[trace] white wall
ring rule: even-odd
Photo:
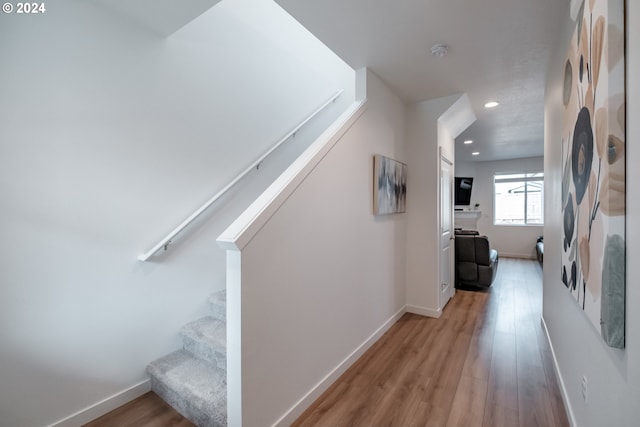
[[[438,218],[439,212],[439,150],[441,146],[445,156],[454,162],[454,138],[458,135],[451,133],[452,124],[458,121],[454,119],[467,110],[456,111],[462,100],[467,100],[466,96],[453,95],[448,97],[430,100],[410,105],[407,109],[406,127],[407,131],[406,143],[408,170],[407,195],[407,218],[408,224],[406,269],[407,267],[407,299],[408,311],[424,315],[439,317],[443,308],[439,299],[439,260],[438,256],[440,245]],[[465,118],[460,126],[455,126],[457,134],[465,129],[475,118],[464,113]],[[448,126],[440,120],[444,114],[447,118]]]
[[[232,280],[241,278],[241,284],[229,282],[230,305],[238,292],[242,292],[241,319],[229,319],[230,335],[237,324],[242,327],[242,425],[247,427],[271,425],[281,419],[280,425],[289,425],[313,400],[306,393],[316,396],[332,382],[323,382],[326,376],[346,368],[345,358],[373,343],[368,339],[382,328],[390,326],[403,311],[405,303],[405,237],[406,215],[399,214],[375,217],[372,213],[373,155],[380,154],[406,162],[404,150],[404,105],[374,74],[367,75],[367,109],[360,118],[325,156],[244,247],[239,257],[231,256],[228,261],[237,267]],[[234,401],[230,418],[238,420]]]
[[[479,203],[480,217],[477,221],[477,231],[488,236],[492,247],[496,249],[501,256],[524,258],[535,258],[535,246],[537,238],[543,234],[543,226],[502,226],[493,224],[494,209],[493,186],[493,178],[496,173],[519,172],[527,173],[542,172],[544,168],[544,157],[531,158],[478,162],[456,162],[455,176],[464,177],[474,177],[471,201],[471,206]]]
[[[47,14],[37,16],[0,14],[0,122],[0,225],[4,242],[0,266],[0,425],[40,426],[53,423],[145,380],[145,364],[179,346],[178,330],[182,325],[207,313],[206,299],[210,293],[225,286],[224,253],[214,242],[219,233],[284,167],[301,150],[300,146],[284,149],[236,192],[227,197],[224,209],[216,207],[157,261],[143,264],[135,259],[198,207],[248,164],[338,89],[347,89],[340,102],[323,115],[322,122],[297,136],[302,145],[353,101],[353,72],[270,1],[224,1],[169,38],[164,40],[97,5],[85,1],[60,0],[47,4]],[[296,40],[285,47],[283,40]]]
[[[640,300],[640,289],[637,285],[640,269],[637,260],[640,255],[640,194],[629,186],[627,198],[626,345],[624,350],[610,349],[567,291],[560,279],[562,222],[561,213],[561,146],[559,142],[562,134],[562,73],[573,24],[567,22],[563,40],[559,41],[554,61],[550,70],[545,99],[545,176],[546,186],[544,290],[543,314],[555,353],[566,397],[576,425],[583,427],[594,426],[637,426],[640,415],[640,313],[636,306]],[[640,123],[635,119],[640,113],[640,103],[636,95],[640,92],[640,5],[637,1],[626,1],[627,21],[627,142],[627,184],[640,181],[640,171],[636,166],[640,161],[640,150],[634,142],[640,140]],[[580,389],[583,374],[588,380],[588,403],[583,402]]]

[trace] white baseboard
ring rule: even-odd
[[[549,344],[554,364],[554,368],[556,376],[560,385],[562,397],[569,421],[569,422],[572,427],[576,427],[577,425],[573,411],[569,400],[567,390],[563,378],[561,374],[556,356],[554,349],[544,317],[541,317],[541,321],[544,329],[545,335]]]
[[[534,254],[520,254],[516,253],[498,252],[499,256],[505,258],[525,259],[528,260],[537,260],[536,255]]]
[[[429,317],[438,318],[442,315],[442,309],[434,309],[423,307],[407,305],[405,310],[409,313],[416,314]]]
[[[403,307],[389,319],[358,347],[337,366],[305,395],[277,421],[273,425],[273,427],[282,427],[289,426],[323,393],[350,367],[377,341],[378,341],[387,330],[401,318],[403,314],[407,312],[406,307]]]
[[[147,379],[135,385],[71,415],[48,426],[49,427],[77,427],[92,421],[109,412],[121,406],[150,391],[150,380]]]

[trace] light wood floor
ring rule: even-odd
[[[495,283],[487,292],[457,291],[439,319],[406,314],[293,424],[297,427],[316,426],[485,426],[489,427],[508,426],[569,426],[555,376],[551,354],[540,322],[542,302],[542,271],[536,261],[501,259]]]
[[[490,427],[569,426],[555,376],[550,351],[540,322],[542,293],[541,269],[537,262],[504,258],[500,260],[497,278],[492,287],[486,292],[457,291],[439,319],[406,314],[293,424],[298,427],[383,426],[387,427],[424,426],[485,426]],[[151,392],[150,393],[87,425],[91,427],[114,426],[192,426]]]
[[[132,401],[85,425],[82,427],[187,427],[195,427],[195,425],[181,415],[154,393],[149,392]]]

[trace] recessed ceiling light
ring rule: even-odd
[[[464,141],[464,144],[471,144],[474,142],[471,140],[468,140]]]
[[[447,55],[449,50],[449,47],[445,44],[436,44],[431,47],[431,54],[434,56],[441,58]]]
[[[477,152],[472,152],[473,157],[474,156],[477,156],[481,153]]]
[[[493,108],[499,105],[499,102],[493,101],[489,101],[491,102],[487,102],[484,106],[486,108]]]

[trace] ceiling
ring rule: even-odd
[[[477,120],[456,139],[456,161],[482,161],[539,156],[543,156],[543,108],[545,75],[570,3],[575,10],[581,0],[278,0],[274,0],[353,68],[367,67],[388,84],[406,103],[410,103],[457,94],[468,94]],[[92,0],[120,13],[162,35],[168,35],[216,4],[221,0],[193,0],[187,3],[170,0]],[[449,55],[439,58],[430,54],[431,45],[442,43],[449,45]],[[483,107],[488,100],[497,100],[501,105],[490,110]],[[474,140],[473,144],[463,145],[463,140]],[[475,151],[480,152],[476,157],[470,154]]]
[[[191,0],[187,1],[163,0],[90,0],[96,3],[101,4],[107,8],[162,36],[168,36],[182,27],[218,3],[221,0]]]
[[[276,0],[280,5],[353,68],[368,67],[391,87],[405,102],[409,103],[456,94],[467,93],[478,120],[456,139],[456,161],[481,161],[538,156],[543,155],[543,110],[545,75],[558,37],[562,21],[567,15],[569,0],[308,0]],[[431,55],[430,50],[435,43],[446,43],[450,49],[447,56],[440,58]],[[484,109],[484,103],[495,99],[501,104],[493,109]],[[474,144],[464,145],[462,140],[472,139]],[[472,156],[472,151],[478,151],[480,155]]]

